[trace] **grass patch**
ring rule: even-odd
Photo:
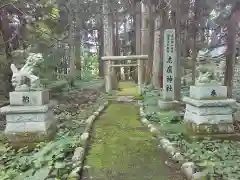
[[[167,180],[167,171],[165,166],[161,161],[156,148],[157,144],[157,140],[153,139],[152,136],[147,129],[138,129],[142,127],[138,119],[139,108],[129,104],[111,104],[106,113],[101,116],[96,122],[94,129],[95,129],[92,147],[87,158],[87,165],[90,166],[89,172],[89,176],[91,176],[95,179],[102,180],[112,180],[116,179],[133,180]]]
[[[132,82],[119,82],[119,87],[120,91],[118,91],[115,93],[119,96],[138,96],[139,94],[138,89],[138,85]]]

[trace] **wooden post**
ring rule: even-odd
[[[110,60],[107,60],[106,63],[106,68],[107,68],[105,76],[106,82],[106,86],[105,84],[106,90],[107,91],[105,92],[110,93],[112,89],[111,84],[111,67]]]
[[[143,60],[139,59],[138,60],[138,84],[139,92],[141,95],[142,81],[142,72],[141,74],[143,67]]]

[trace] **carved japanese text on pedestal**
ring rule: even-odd
[[[175,69],[176,59],[175,40],[175,29],[168,29],[164,31],[164,53],[163,72],[163,94],[165,99],[169,100],[173,100],[174,98],[174,79]]]

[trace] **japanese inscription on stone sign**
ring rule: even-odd
[[[176,58],[175,41],[175,29],[166,29],[164,32],[164,53],[163,72],[163,94],[165,99],[174,99],[174,83],[175,65]]]
[[[211,96],[214,96],[212,97],[217,96],[216,90],[212,90],[211,92]]]
[[[28,96],[23,96],[22,98],[22,102],[25,103],[29,103],[29,101],[30,101]]]

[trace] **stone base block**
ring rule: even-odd
[[[14,148],[17,149],[22,148],[27,146],[29,150],[30,149],[34,149],[40,142],[46,142],[51,140],[55,137],[57,130],[56,126],[53,125],[47,129],[44,130],[46,131],[30,132],[6,132],[5,130],[5,135],[9,144]]]
[[[38,106],[46,104],[50,103],[49,102],[49,92],[47,91],[37,91],[23,92],[19,92],[13,91],[15,92],[10,92],[10,98],[9,96],[10,101],[10,105],[19,106],[26,106],[24,105],[31,106]]]
[[[186,111],[184,115],[184,121],[189,121],[194,123],[198,125],[203,124],[218,124],[233,123],[233,116],[232,114],[218,115],[199,115],[195,114],[192,112]]]
[[[234,128],[234,127],[233,123],[217,124],[199,124],[199,125],[189,121],[184,123],[186,127],[187,133],[193,134],[197,134],[201,135],[201,134],[205,135],[210,134],[231,134],[235,133]]]
[[[183,97],[182,101],[187,104],[190,104],[194,106],[201,107],[218,107],[235,106],[236,104],[236,100],[234,99],[229,99],[213,100],[199,100],[188,97]]]
[[[19,113],[11,114],[11,113],[6,115],[6,120],[7,122],[5,130],[5,134],[8,140],[13,147],[16,147],[30,145],[51,139],[51,138],[56,132],[57,126],[54,117],[53,113],[50,109],[46,112],[30,113]]]
[[[225,86],[214,85],[211,85],[207,86],[190,86],[190,98],[202,100],[205,99],[226,99],[227,97],[227,87]]]
[[[179,107],[179,102],[177,101],[168,101],[160,100],[158,101],[158,105],[161,111],[162,110],[174,110],[178,111]]]
[[[1,107],[3,108],[0,108],[1,113],[8,114],[26,114],[31,113],[29,114],[34,113],[34,114],[39,113],[43,113],[47,112],[53,108],[54,107],[54,103],[52,102],[46,105],[34,106],[10,106],[12,105]]]
[[[186,106],[186,112],[191,113],[198,116],[215,115],[226,115],[233,114],[233,110],[232,107],[228,106],[224,107],[199,107],[188,104]]]

